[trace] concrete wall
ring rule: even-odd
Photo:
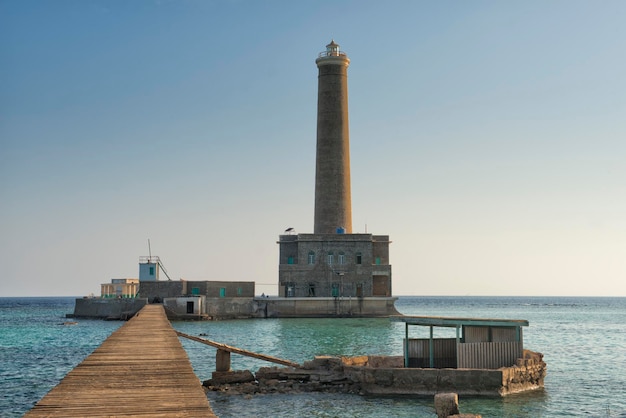
[[[189,281],[182,280],[178,281],[140,282],[139,293],[140,297],[148,298],[152,302],[157,298],[160,302],[165,298],[169,298],[183,296],[205,296],[209,298],[222,296],[222,288],[224,297],[254,297],[255,289],[255,283],[239,281],[235,282],[229,281]],[[198,293],[193,294],[195,288]]]
[[[201,296],[205,298],[203,311],[193,315],[207,314],[208,319],[220,319],[286,317],[383,317],[399,314],[394,305],[397,298],[282,298],[223,297],[212,298]],[[80,316],[97,318],[118,317],[136,312],[152,299],[147,298],[127,299],[108,299],[94,298],[92,299],[77,299],[75,315]],[[199,298],[176,295],[169,297],[158,297],[173,313],[186,314],[186,301]],[[174,288],[177,282],[163,282]],[[154,287],[149,290],[154,292]],[[154,294],[150,294],[154,300]],[[156,282],[150,284],[160,284]]]
[[[244,318],[263,317],[263,314],[258,311],[259,307],[254,298],[246,298],[242,297],[236,298],[221,298],[206,298],[206,313],[213,319],[231,319]]]
[[[161,301],[167,297],[176,297],[184,295],[183,288],[183,281],[169,281],[147,282],[141,281],[139,289],[139,297],[146,298],[151,302],[156,300]]]
[[[314,381],[332,386],[341,385],[356,386],[357,390],[369,395],[402,395],[429,396],[444,392],[454,392],[464,396],[498,397],[518,392],[542,388],[546,367],[541,354],[526,350],[523,358],[518,360],[517,366],[498,369],[446,369],[404,368],[402,356],[364,356],[348,357],[316,356],[314,360],[305,362],[301,369],[282,369],[264,370],[265,376],[276,379],[296,379],[300,382],[305,381]]]
[[[258,305],[258,314],[267,317],[331,317],[344,316],[367,317],[382,317],[399,314],[394,305],[397,298],[317,298],[275,298],[257,299]]]
[[[501,396],[503,371],[499,370],[451,369],[377,368],[360,367],[356,368],[347,368],[346,373],[353,379],[362,382],[362,388],[365,393],[372,395],[410,395],[431,396],[436,393],[452,391],[464,396]]]
[[[136,298],[132,299],[128,298],[114,299],[92,298],[76,299],[73,317],[98,318],[109,318],[126,319],[132,316],[148,303],[147,298]]]
[[[241,297],[231,298],[227,297],[223,298],[219,297],[213,298],[207,297],[205,305],[206,314],[212,319],[259,318],[298,317],[343,317],[347,316],[362,317],[382,317],[399,314],[393,304],[397,298],[363,298],[359,299],[321,298],[251,298]]]
[[[466,396],[503,396],[515,393],[543,388],[546,374],[546,364],[543,360],[543,354],[524,349],[523,358],[518,359],[516,365],[497,369],[452,369],[404,368],[400,366],[402,359],[397,357],[371,356],[364,363],[363,356],[353,358],[343,358],[344,372],[350,380],[361,383],[364,392],[371,395],[410,395],[431,396],[436,393],[445,392],[453,392]]]
[[[184,287],[183,291],[185,295],[193,295],[193,288],[197,289],[199,295],[203,295],[209,298],[226,297],[255,297],[255,282],[245,281],[192,281],[184,281]],[[222,297],[222,288],[224,294]]]

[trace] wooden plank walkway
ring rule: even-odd
[[[133,318],[116,331],[98,348],[71,372],[24,416],[27,417],[202,417],[217,417],[211,409],[205,393],[173,328],[167,319],[162,305],[147,305]]]

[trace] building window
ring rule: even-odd
[[[357,252],[356,255],[356,264],[362,264],[362,254],[361,252]]]
[[[220,288],[220,297],[225,297],[226,295],[226,288]]]
[[[308,264],[315,264],[315,253],[312,251],[311,250],[308,254]]]
[[[345,264],[345,254],[342,252],[341,251],[338,255],[338,263],[341,265]]]
[[[240,296],[242,295],[242,289],[243,288],[239,287],[237,289],[237,295]]]
[[[288,264],[294,264],[294,258],[295,257],[292,256],[288,257]]]
[[[152,276],[154,275],[154,267],[152,266],[150,267],[149,268],[149,275]]]
[[[381,259],[380,257],[376,257],[375,262],[376,265],[380,265],[381,263]]]
[[[328,252],[328,264],[331,265],[332,265],[334,260],[334,256],[332,252]]]
[[[315,296],[315,284],[310,282],[308,292],[308,296],[313,297]]]
[[[200,294],[200,290],[199,287],[192,287],[192,295],[198,295]]]
[[[332,297],[338,297],[339,295],[339,285],[338,283],[334,283],[332,284],[331,293]]]

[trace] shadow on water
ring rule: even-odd
[[[485,417],[535,417],[550,416],[546,414],[546,404],[549,400],[546,390],[536,390],[529,392],[510,395],[503,398],[495,398],[459,397],[459,404],[461,413],[470,413],[479,414]]]

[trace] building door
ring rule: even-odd
[[[192,301],[188,301],[187,304],[186,310],[187,314],[193,314],[194,312],[194,302]]]
[[[386,276],[378,275],[373,276],[373,296],[380,296],[387,297],[391,296],[390,287],[390,278]]]
[[[356,296],[359,297],[363,297],[363,284],[361,283],[357,283],[356,286]]]

